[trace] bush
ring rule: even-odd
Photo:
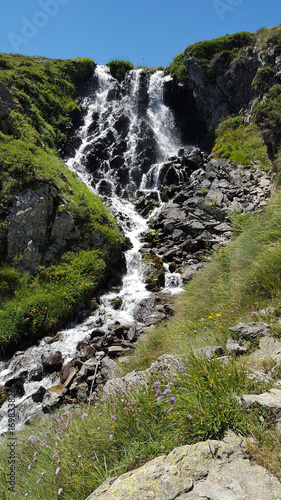
[[[113,60],[105,64],[110,68],[111,75],[115,78],[120,82],[125,78],[127,72],[130,70],[134,69],[134,65],[131,62],[122,60]]]

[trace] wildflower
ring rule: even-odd
[[[161,391],[158,389],[156,392],[156,396],[160,396],[161,395]]]
[[[257,312],[253,311],[251,311],[251,315],[253,316],[257,316],[259,314]]]
[[[202,317],[200,320],[202,322],[206,319]]]
[[[64,490],[61,488],[59,488],[58,493],[59,496],[62,492]]]
[[[187,416],[191,421],[193,417],[188,413]]]
[[[223,326],[221,325],[219,325],[219,328],[223,328]]]
[[[216,313],[216,317],[221,317],[221,313],[218,313],[217,315]]]
[[[171,390],[168,388],[167,388],[162,392],[166,395],[170,394]]]
[[[114,434],[112,434],[109,436],[109,440],[115,439],[114,438]]]
[[[92,458],[92,460],[95,460],[96,458],[95,454]]]
[[[114,422],[117,418],[117,417],[113,415],[111,415],[111,418]]]
[[[61,469],[59,466],[56,470],[55,474],[57,475]]]
[[[159,396],[157,399],[158,403],[159,402],[163,399],[163,396]]]
[[[174,397],[170,397],[169,400],[170,404],[175,404],[176,400],[176,398]]]
[[[157,380],[154,384],[155,386],[160,387],[160,382],[158,381]]]
[[[172,411],[173,408],[171,406],[168,410],[168,412]]]
[[[214,381],[212,378],[210,381],[210,386],[212,387],[214,385]]]
[[[186,369],[185,368],[183,365],[179,365],[178,369],[182,371]]]

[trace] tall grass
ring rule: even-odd
[[[246,436],[254,424],[259,426],[257,416],[247,412],[238,402],[237,395],[253,386],[247,379],[245,369],[233,362],[225,363],[216,359],[211,362],[206,357],[197,357],[190,353],[182,364],[174,363],[173,375],[169,378],[161,374],[148,377],[139,385],[137,378],[133,382],[116,386],[91,407],[73,408],[64,413],[50,417],[20,434],[17,447],[17,494],[20,498],[45,499],[47,490],[49,500],[59,498],[72,499],[84,498],[110,476],[115,476],[138,466],[160,454],[167,453],[176,446],[210,438],[221,438],[228,428]],[[8,492],[8,485],[5,478],[8,468],[4,458],[7,453],[7,442],[2,437],[0,462],[2,499],[12,498],[13,494]]]

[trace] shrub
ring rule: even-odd
[[[115,78],[120,82],[125,78],[127,72],[130,70],[134,69],[134,65],[131,62],[123,60],[113,60],[105,64],[110,68],[111,75]]]

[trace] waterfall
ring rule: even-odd
[[[42,353],[60,351],[63,355],[64,365],[75,356],[77,343],[83,340],[88,341],[90,334],[89,330],[101,324],[106,332],[110,323],[117,322],[123,325],[135,325],[134,311],[140,302],[151,297],[152,293],[147,290],[142,278],[141,234],[148,229],[148,220],[139,215],[131,202],[139,190],[147,194],[157,191],[160,204],[158,211],[162,207],[158,189],[163,177],[163,169],[167,167],[170,155],[176,155],[180,145],[172,113],[163,101],[163,88],[165,77],[163,71],[158,71],[150,76],[142,69],[129,71],[121,84],[112,77],[108,68],[104,66],[96,66],[93,79],[93,94],[83,99],[84,123],[78,132],[80,143],[74,157],[67,161],[68,167],[76,173],[92,192],[105,196],[105,200],[114,215],[123,227],[124,234],[131,239],[132,248],[126,252],[127,273],[123,280],[122,288],[118,291],[110,291],[101,297],[101,306],[97,312],[83,323],[62,331],[57,342],[50,344],[45,340],[23,352],[17,352],[7,363],[1,363],[0,386],[10,379],[15,378],[25,371],[29,373],[40,365]],[[47,389],[59,383],[59,374],[45,375],[42,381],[29,381],[29,375],[24,385],[25,395],[16,399],[17,430],[25,423],[41,406],[33,402],[30,397],[41,385]],[[182,290],[180,275],[176,273],[170,273],[166,265],[166,286],[163,292],[177,293]],[[0,407],[0,433],[7,431],[7,401]],[[112,304],[117,297],[122,306],[117,311]]]

